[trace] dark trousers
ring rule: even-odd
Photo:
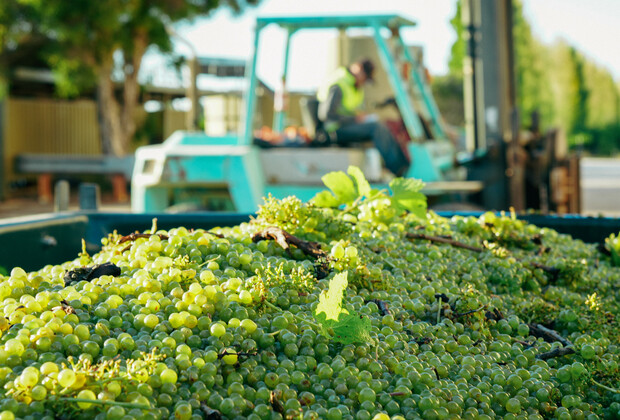
[[[409,160],[396,140],[388,129],[384,124],[377,122],[367,122],[365,123],[356,123],[343,126],[336,130],[337,143],[342,146],[363,142],[371,140],[381,155],[387,169],[397,176],[403,176],[406,172],[410,164]]]

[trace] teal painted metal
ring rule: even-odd
[[[176,157],[169,159],[169,170],[171,174],[166,181],[172,186],[188,185],[209,187],[221,185],[229,191],[236,211],[244,213],[255,211],[264,194],[264,188],[258,155],[258,151],[254,148],[243,148],[247,150],[236,150],[237,154],[215,153],[209,155]]]
[[[374,30],[374,38],[377,45],[379,56],[386,71],[391,85],[394,92],[397,104],[406,127],[412,140],[423,136],[423,129],[419,118],[413,107],[412,100],[405,90],[405,85],[396,67],[394,58],[390,52],[386,43],[380,32],[381,28],[378,23],[373,21],[371,24]]]
[[[251,56],[250,64],[247,71],[248,86],[245,95],[245,100],[246,108],[244,118],[244,129],[242,135],[240,144],[247,145],[252,144],[253,134],[253,117],[256,104],[257,68],[257,61],[260,33],[264,26],[257,21],[254,40],[253,49]]]
[[[431,150],[424,144],[409,142],[408,147],[411,156],[413,156],[412,163],[406,175],[409,178],[415,178],[423,180],[426,182],[433,182],[442,180],[442,175],[440,169],[435,165]]]
[[[161,145],[138,148],[136,155],[136,163],[132,180],[132,210],[137,212],[156,211],[165,211],[170,205],[175,189],[184,188],[224,189],[228,191],[238,212],[253,212],[261,201],[265,191],[262,168],[260,162],[259,149],[253,146],[239,146],[237,137],[227,137],[211,138],[203,134],[186,132],[176,132]]]
[[[422,95],[423,100],[430,115],[431,120],[433,124],[435,137],[438,138],[446,138],[445,131],[444,131],[440,113],[430,89],[430,85],[422,80],[425,76],[422,71],[421,64],[413,57],[401,36],[398,36],[397,38],[405,58],[411,65],[411,76]]]
[[[355,15],[313,16],[283,16],[261,17],[257,17],[257,26],[265,26],[269,24],[275,24],[285,28],[300,29],[320,29],[343,28],[352,28],[356,27],[369,28],[369,22],[375,22],[381,26],[390,28],[394,27],[415,26],[416,24],[413,20],[394,14],[379,14],[375,15]]]

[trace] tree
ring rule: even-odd
[[[32,50],[38,49],[44,42],[45,37],[38,33],[31,23],[34,17],[32,8],[22,4],[17,0],[3,0],[0,4],[0,100],[8,94],[8,80],[9,70],[13,63],[22,61],[25,59],[33,60]]]
[[[154,46],[165,52],[171,52],[172,44],[166,28],[177,22],[207,14],[219,5],[226,5],[239,12],[245,4],[237,0],[99,0],[95,1],[81,0],[77,1],[57,0],[7,0],[31,11],[31,26],[51,40],[53,48],[46,56],[49,64],[55,73],[60,94],[73,95],[89,84],[96,85],[97,95],[103,121],[104,137],[103,151],[120,156],[130,152],[130,143],[136,131],[134,113],[139,103],[140,91],[138,76],[144,54],[149,47]],[[255,4],[259,0],[247,0],[247,4]]]
[[[529,118],[534,111],[539,112],[541,127],[549,127],[553,121],[554,112],[550,80],[549,63],[548,54],[544,46],[532,34],[531,26],[524,17],[522,5],[520,0],[513,0],[513,41],[515,60],[516,98],[518,107],[522,116],[521,120],[524,127],[529,127]]]
[[[587,90],[584,69],[585,65],[583,57],[572,47],[570,51],[571,60],[574,67],[574,85],[576,93],[573,104],[573,115],[571,123],[571,133],[577,133],[585,131],[588,119],[588,103],[589,90]]]
[[[460,79],[463,77],[463,64],[466,51],[466,47],[464,37],[464,31],[462,17],[462,0],[457,0],[455,16],[449,21],[455,31],[457,38],[451,48],[451,53],[448,65],[449,67],[449,74]]]

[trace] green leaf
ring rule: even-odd
[[[311,201],[313,204],[319,207],[330,208],[338,207],[341,203],[336,199],[333,194],[326,190],[321,191],[314,196]]]
[[[356,185],[357,189],[357,194],[359,197],[364,196],[369,196],[371,189],[370,185],[366,179],[361,169],[355,166],[349,166],[348,171],[349,176],[353,179]]]
[[[336,274],[330,281],[328,290],[324,290],[319,297],[319,303],[314,314],[324,313],[327,320],[337,321],[342,312],[349,313],[342,306],[344,292],[348,284],[347,276],[347,272]]]
[[[332,327],[333,335],[332,339],[343,344],[366,343],[371,342],[372,339],[369,333],[371,329],[371,320],[366,316],[355,313],[341,315],[337,324]]]
[[[605,241],[608,249],[609,249],[611,255],[612,265],[620,267],[620,233],[617,237],[615,234],[611,234]]]
[[[406,210],[419,217],[424,217],[427,209],[427,203],[426,196],[419,191],[423,188],[424,184],[421,180],[410,178],[396,178],[391,181],[389,185],[392,192],[391,201],[393,207],[398,211],[402,211]]]
[[[352,179],[348,175],[341,171],[335,171],[327,174],[322,177],[322,180],[327,187],[331,190],[337,200],[342,204],[347,204],[353,202],[357,197],[357,191]]]
[[[321,328],[321,333],[340,343],[347,344],[369,342],[371,339],[370,335],[371,325],[370,319],[366,316],[360,315],[355,312],[350,313],[343,306],[343,302],[344,292],[348,284],[347,275],[347,271],[336,275],[330,281],[328,289],[323,291],[319,297],[319,303],[315,311],[315,316]]]

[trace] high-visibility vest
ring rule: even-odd
[[[329,81],[329,82],[320,88],[317,94],[317,99],[321,102],[327,100],[329,89],[334,85],[338,85],[342,92],[342,101],[341,108],[337,111],[345,115],[354,116],[358,108],[362,105],[364,98],[364,90],[356,88],[355,83],[356,81],[354,76],[345,67],[341,67],[336,70],[334,75]],[[332,131],[338,128],[335,124],[329,122],[326,126],[328,131]]]

